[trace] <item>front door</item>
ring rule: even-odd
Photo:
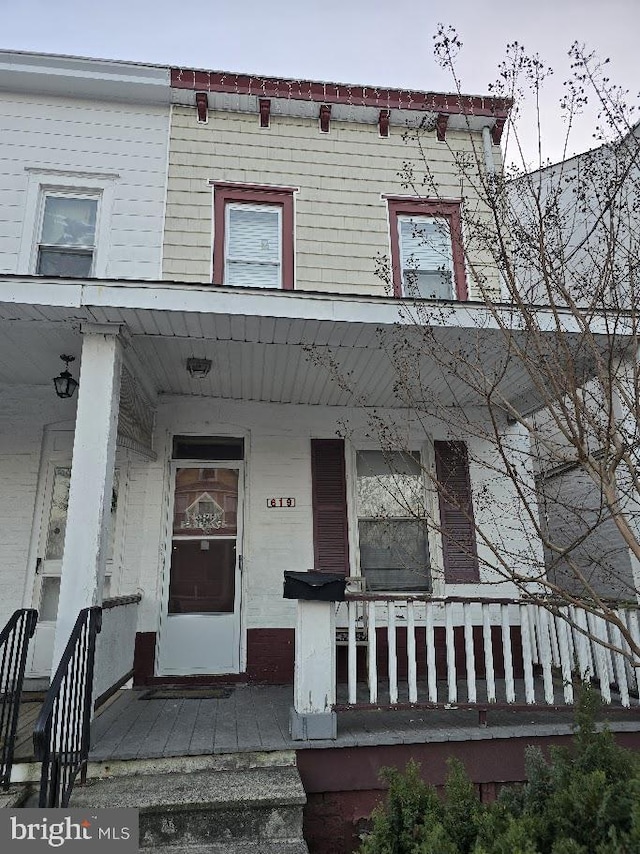
[[[33,598],[33,607],[38,608],[38,620],[27,663],[27,675],[31,677],[45,677],[50,675],[53,653],[59,596],[71,473],[70,460],[51,461],[47,468],[44,486],[44,504],[41,529],[39,537]],[[114,476],[106,571],[103,594],[103,598],[109,597],[113,560],[116,510],[119,477],[117,469]]]
[[[165,584],[164,599],[158,651],[158,675],[187,675],[237,673],[240,667],[241,544],[242,496],[242,467],[240,463],[181,463],[174,463],[172,475],[173,492],[169,571]]]

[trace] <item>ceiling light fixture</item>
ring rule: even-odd
[[[186,367],[188,372],[192,378],[201,379],[205,378],[210,372],[212,364],[211,359],[191,357],[187,359]]]

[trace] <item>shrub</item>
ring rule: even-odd
[[[526,757],[527,783],[522,786],[504,789],[496,802],[486,805],[480,803],[461,762],[451,760],[443,799],[421,780],[418,765],[411,761],[403,774],[393,769],[385,769],[383,773],[389,784],[387,803],[374,810],[372,831],[363,841],[359,854],[638,854],[640,850],[640,766],[634,753],[617,746],[608,729],[598,731],[594,723],[600,698],[587,688],[580,698],[576,713],[576,732],[571,749],[552,749],[549,763],[538,749],[528,747]]]

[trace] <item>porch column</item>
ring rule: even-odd
[[[112,495],[121,375],[121,346],[118,336],[120,326],[88,324],[81,328],[83,338],[66,532],[62,565],[60,594],[54,645],[53,668],[57,667],[80,610],[86,607],[101,604],[106,563],[107,535]]]
[[[295,740],[320,739],[335,739],[337,735],[337,716],[333,708],[336,698],[336,651],[335,602],[298,600],[295,640],[294,705],[291,711],[290,722],[291,737]]]

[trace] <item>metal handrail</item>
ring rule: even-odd
[[[101,631],[102,610],[98,605],[81,610],[48,691],[34,730],[33,738],[35,758],[42,762],[39,802],[39,808],[68,806],[74,783],[79,773],[83,783],[86,778],[86,769],[90,744],[90,729],[92,706],[92,697],[96,636]]]
[[[0,762],[0,783],[5,790],[9,787],[13,760],[20,702],[26,666],[26,661],[29,642],[34,633],[38,616],[37,609],[18,609],[13,614],[0,634]]]

